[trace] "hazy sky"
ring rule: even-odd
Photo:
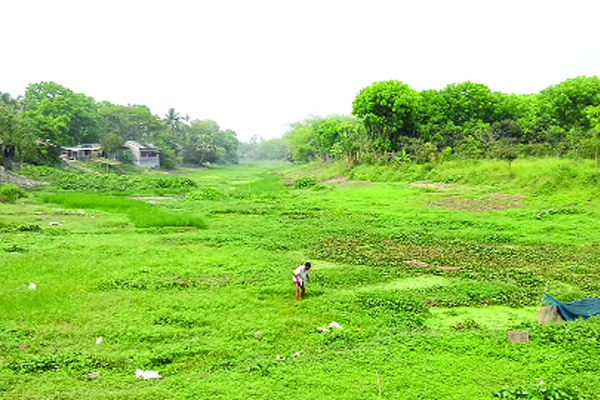
[[[161,117],[171,107],[193,118],[215,120],[222,128],[236,130],[239,140],[246,141],[253,135],[266,138],[280,137],[287,129],[287,125],[312,115],[349,114],[355,97],[361,89],[376,81],[396,79],[417,90],[440,89],[451,83],[470,81],[486,84],[494,91],[509,93],[533,93],[572,77],[600,75],[600,1],[511,1],[388,1],[268,0],[156,1],[56,1],[0,0],[0,19],[3,33],[0,43],[0,90],[15,96],[23,93],[28,84],[43,81],[53,81],[94,98],[120,104],[144,104]]]

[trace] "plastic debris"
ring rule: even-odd
[[[50,222],[49,225],[52,226],[61,226],[62,224],[58,222]]]
[[[104,338],[100,336],[100,338],[99,336],[96,340],[96,344],[98,345],[102,343],[103,339]]]
[[[100,377],[100,373],[98,372],[90,372],[88,375],[89,379],[91,380],[98,379]]]
[[[317,330],[319,332],[327,332],[328,330],[328,328],[326,327],[318,327]]]
[[[299,357],[301,353],[299,352],[297,352],[292,355],[295,357]]]
[[[283,357],[279,355],[277,355],[276,358],[276,360],[285,360],[285,357]]]
[[[332,329],[342,329],[342,325],[341,327],[337,322],[334,321],[330,323],[329,328]]]
[[[31,283],[28,285],[28,289],[32,290],[36,290],[37,285],[35,283]]]
[[[139,379],[147,380],[154,379],[162,379],[162,378],[157,371],[150,371],[152,370],[144,371],[140,370],[142,369],[137,369],[136,372],[136,378]]]

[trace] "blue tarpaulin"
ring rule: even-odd
[[[543,293],[543,302],[547,305],[552,306],[556,306],[563,319],[569,321],[580,317],[587,318],[591,316],[598,315],[600,314],[600,298],[585,298],[568,303],[564,303],[555,299],[546,293]]]

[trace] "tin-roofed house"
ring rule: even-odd
[[[127,141],[124,145],[124,147],[127,151],[127,157],[129,161],[141,167],[148,168],[158,168],[160,165],[160,149],[151,144],[143,145],[134,141]]]
[[[98,144],[81,144],[74,147],[61,147],[62,153],[67,160],[71,160],[80,161],[90,160],[98,158],[101,154],[101,146]]]

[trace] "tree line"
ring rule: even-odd
[[[114,152],[128,140],[154,144],[161,149],[161,165],[167,169],[180,165],[201,165],[209,163],[236,163],[238,159],[271,160],[285,159],[295,162],[307,162],[313,160],[344,159],[349,167],[357,163],[379,161],[411,161],[420,163],[453,158],[499,158],[511,161],[520,156],[565,156],[597,158],[600,154],[600,78],[594,76],[568,79],[534,94],[518,95],[492,91],[484,84],[468,82],[447,85],[444,89],[416,91],[404,83],[395,80],[376,82],[360,91],[352,103],[352,115],[333,115],[325,117],[312,117],[290,124],[290,129],[280,138],[265,140],[254,137],[247,143],[239,143],[235,131],[223,130],[212,120],[191,120],[171,109],[160,118],[143,105],[117,105],[106,101],[96,102],[93,98],[72,91],[54,82],[42,82],[29,85],[23,97],[12,98],[9,94],[0,92],[0,162],[6,166],[15,161],[36,164],[53,164],[59,161],[57,147],[99,142],[106,153]]]
[[[236,132],[228,129],[223,131],[215,121],[193,119],[181,115],[171,108],[161,117],[150,112],[149,108],[143,105],[117,105],[107,101],[97,102],[92,98],[81,93],[77,93],[54,82],[33,83],[27,87],[24,95],[14,98],[7,93],[0,92],[0,162],[7,167],[16,162],[44,165],[58,164],[61,146],[73,146],[85,143],[100,143],[106,154],[115,153],[126,141],[131,140],[146,144],[153,144],[161,149],[161,167],[173,168],[177,165],[201,165],[209,163],[237,163],[239,143]]]
[[[349,167],[356,163],[378,160],[411,161],[421,163],[450,158],[499,158],[511,161],[519,156],[566,156],[598,158],[600,151],[600,79],[594,76],[572,78],[547,88],[536,94],[517,95],[491,91],[485,84],[469,82],[448,85],[442,90],[415,91],[406,84],[395,80],[376,82],[360,91],[353,102],[352,116],[336,115],[325,117],[312,117],[290,125],[290,130],[284,134],[288,159],[297,162],[305,162],[315,159],[327,160],[331,158],[345,159]]]

